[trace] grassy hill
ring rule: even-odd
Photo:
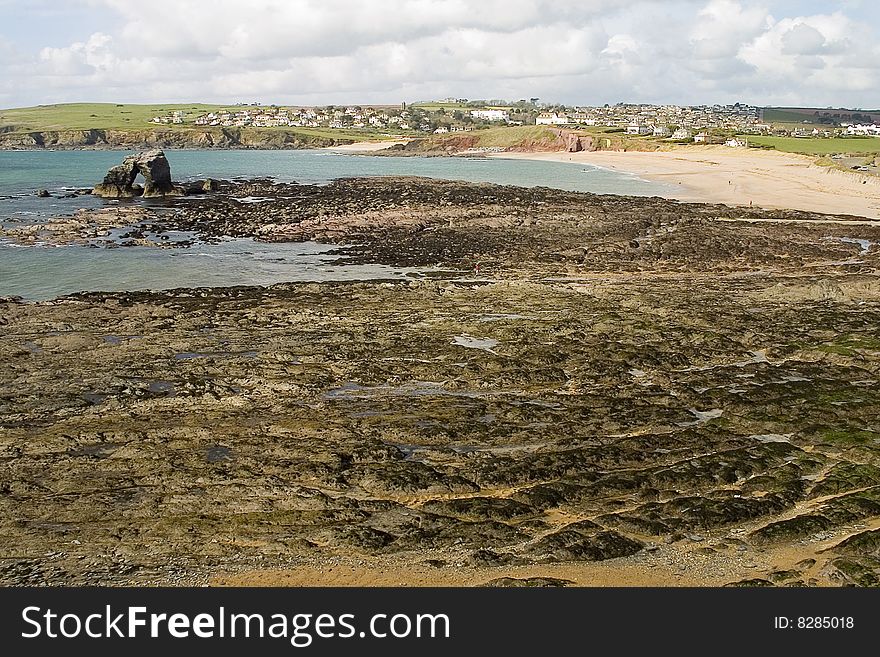
[[[811,108],[783,107],[768,107],[763,109],[763,118],[765,122],[779,124],[804,124],[817,125],[821,123],[818,119],[826,116],[841,121],[849,121],[853,113],[869,117],[874,121],[880,121],[880,110],[856,110],[840,108]]]
[[[101,103],[74,103],[11,109],[0,109],[0,127],[12,127],[17,130],[26,131],[84,130],[98,129],[109,130],[142,129],[153,126],[149,122],[152,117],[168,114],[173,111],[178,110],[198,115],[227,108],[226,106],[199,104],[169,104],[147,105]],[[185,128],[185,125],[172,126],[168,128]]]
[[[172,133],[184,138],[189,134],[220,134],[222,129],[194,125],[191,121],[201,114],[226,110],[233,111],[243,110],[242,106],[192,103],[176,104],[154,104],[72,103],[0,110],[0,134],[8,139],[24,134],[87,131],[110,131],[129,132],[138,139],[151,132]],[[268,141],[277,141],[277,136],[281,134],[319,146],[323,141],[335,143],[387,138],[383,134],[371,129],[341,129],[286,127],[261,128],[249,127],[240,129],[248,133],[266,135]],[[188,122],[181,124],[154,124],[149,121],[154,117],[167,115],[175,110],[186,112]]]
[[[556,136],[551,130],[544,126],[519,126],[509,127],[505,126],[480,130],[465,134],[470,134],[476,137],[475,148],[508,148],[529,141],[553,140]]]
[[[849,154],[871,154],[880,153],[880,138],[874,137],[822,138],[803,138],[764,136],[751,136],[747,137],[750,144],[769,147],[784,152],[797,153],[811,155],[827,155],[836,153]]]
[[[411,104],[411,107],[421,109],[427,111],[435,111],[439,109],[450,111],[458,110],[469,111],[476,108],[469,107],[466,103],[433,101],[425,101],[423,102],[416,102]]]
[[[601,149],[650,151],[671,147],[656,140],[644,137],[634,137],[602,128],[577,129],[542,125],[538,126],[502,126],[469,131],[427,136],[413,140],[408,145],[394,148],[394,154],[454,154],[477,150],[533,152],[563,151],[583,149]]]

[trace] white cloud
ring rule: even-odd
[[[821,53],[826,43],[825,37],[819,30],[804,23],[799,23],[782,35],[782,54],[809,55],[816,55]]]
[[[757,37],[766,29],[768,21],[767,9],[757,7],[746,7],[733,0],[711,0],[698,14],[697,20],[691,30],[691,42],[694,56],[700,60],[729,58],[735,56],[742,45]]]
[[[392,42],[409,41],[443,34],[451,29],[511,33],[536,26],[558,23],[578,25],[592,17],[632,2],[600,2],[562,3],[549,0],[483,0],[477,3],[458,0],[369,0],[358,2],[338,0],[253,0],[243,4],[237,0],[213,0],[209,9],[200,3],[183,3],[173,0],[153,0],[149,13],[128,0],[106,0],[127,20],[122,36],[138,51],[153,54],[198,53],[202,55],[220,55],[231,60],[268,59],[278,57],[333,56],[348,53],[360,47]]]
[[[40,51],[39,58],[44,65],[41,71],[48,75],[70,76],[79,75],[87,75],[95,72],[108,71],[116,60],[109,47],[112,41],[110,36],[99,32],[91,35],[86,42],[76,42],[67,47],[61,48],[46,47]]]
[[[543,0],[365,0],[357,3],[340,0],[213,0],[209,3],[180,0],[152,0],[149,10],[127,0],[84,0],[78,11],[103,16],[102,31],[57,44],[30,42],[30,55],[20,40],[5,45],[0,32],[0,103],[13,104],[87,99],[129,101],[211,100],[222,101],[251,100],[310,103],[333,102],[391,102],[449,95],[473,97],[540,97],[568,102],[613,102],[617,100],[650,100],[662,102],[721,102],[737,100],[765,103],[880,105],[877,93],[880,64],[876,28],[849,18],[846,7],[833,14],[774,15],[774,0],[630,0],[574,2]]]
[[[818,91],[828,97],[842,94],[849,97],[866,98],[867,102],[853,104],[878,105],[877,98],[873,93],[855,94],[851,92],[869,92],[880,87],[880,50],[870,28],[839,13],[788,18],[777,21],[758,38],[741,49],[740,57],[756,67],[761,84],[785,89],[792,87],[791,80],[798,80],[803,88]]]

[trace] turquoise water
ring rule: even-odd
[[[594,167],[564,163],[491,158],[391,157],[346,154],[327,150],[276,151],[167,150],[175,180],[210,177],[221,178],[271,176],[283,181],[306,183],[325,183],[340,177],[398,175],[413,175],[447,179],[525,186],[544,186],[574,191],[634,195],[659,195],[668,190],[666,185],[643,180],[633,175]],[[69,213],[81,207],[99,207],[107,202],[89,197],[38,199],[34,192],[44,188],[57,195],[67,188],[92,187],[101,180],[107,169],[121,161],[128,151],[0,151],[0,217]]]
[[[38,246],[20,247],[0,239],[0,295],[15,295],[30,299],[47,299],[79,290],[112,291],[202,286],[263,285],[284,281],[365,279],[401,276],[401,271],[371,266],[333,267],[326,247],[313,244],[261,244],[248,240],[232,240],[218,244],[197,244],[189,248],[163,249],[140,247],[101,249],[76,246],[56,247]],[[574,191],[634,195],[663,195],[667,186],[646,181],[631,175],[592,167],[565,163],[481,158],[403,158],[348,154],[325,150],[297,151],[258,151],[168,150],[174,180],[270,176],[283,181],[322,184],[339,177],[408,175],[524,186],[544,186]],[[36,190],[47,189],[56,196],[76,188],[91,187],[101,180],[107,169],[121,161],[127,151],[0,151],[0,224],[39,222],[43,217],[72,213],[79,208],[95,208],[117,203],[87,196],[69,198],[37,198]]]
[[[348,154],[327,150],[273,151],[167,150],[174,179],[211,177],[218,178],[273,176],[281,180],[305,183],[322,183],[339,177],[393,175],[412,175],[526,186],[545,186],[575,191],[639,195],[653,195],[665,187],[630,175],[592,167],[565,163],[491,158],[403,158]],[[0,195],[26,193],[40,188],[91,187],[101,180],[107,169],[121,161],[128,152],[122,151],[0,151]]]

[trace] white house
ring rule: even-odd
[[[449,129],[446,127],[440,126],[442,127],[439,127],[432,132],[435,134],[445,134],[449,132]]]
[[[671,138],[675,140],[688,140],[692,138],[692,132],[686,128],[677,128],[673,133]]]
[[[471,110],[471,117],[488,121],[507,121],[509,118],[509,114],[506,110],[488,109],[482,110]]]
[[[707,133],[703,132],[701,132],[694,136],[694,142],[697,143],[706,143],[708,138],[708,137]]]
[[[550,113],[545,112],[539,114],[536,118],[536,125],[565,125],[569,123],[569,117],[564,113],[558,113],[554,112]]]
[[[730,147],[743,147],[747,144],[745,142],[734,138],[725,141],[724,145]]]
[[[856,125],[848,125],[846,128],[846,134],[852,136],[880,136],[880,126],[874,125],[866,125],[858,124]]]
[[[667,137],[671,134],[669,130],[666,126],[654,126],[653,131],[653,136],[658,137]]]
[[[647,135],[653,133],[653,128],[648,125],[644,125],[637,123],[630,123],[626,128],[626,134],[631,135]]]
[[[567,114],[567,118],[570,123],[578,123],[586,125],[596,125],[596,120],[589,115],[588,113],[584,112],[576,112]]]

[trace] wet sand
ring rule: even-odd
[[[529,153],[507,153],[491,155],[497,157],[565,162],[581,165],[589,165],[636,174],[650,180],[666,183],[678,188],[667,196],[680,200],[719,203],[777,209],[790,209],[837,214],[845,214],[880,219],[880,178],[818,166],[811,157],[750,149],[738,149],[719,146],[706,146],[655,152],[626,152],[616,151]]]
[[[328,147],[324,150],[330,150],[338,152],[357,153],[365,153],[379,151],[386,149],[398,144],[405,144],[409,140],[383,140],[381,141],[367,141],[357,142],[350,144]]]

